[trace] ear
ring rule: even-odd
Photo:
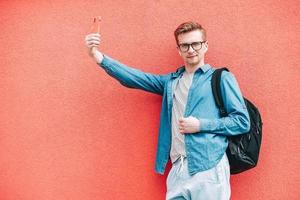
[[[206,52],[208,49],[208,42],[207,40],[204,44],[205,48],[206,46]]]
[[[208,41],[207,42],[206,40],[205,45],[208,50]]]

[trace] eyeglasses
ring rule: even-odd
[[[183,43],[178,45],[178,49],[179,48],[181,52],[185,52],[189,51],[190,45],[193,49],[193,50],[197,51],[201,49],[202,48],[202,44],[206,42],[207,41],[197,41],[199,42],[194,42],[189,44],[187,43]]]

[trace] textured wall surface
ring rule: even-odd
[[[46,1],[8,1],[0,0],[1,35],[0,39],[0,200],[91,200],[100,199],[125,200],[132,199],[155,200],[164,199],[166,188],[165,183],[166,175],[162,176],[154,173],[154,164],[161,97],[138,90],[126,89],[110,77],[89,58],[83,39],[90,29],[93,15],[101,15],[103,19],[101,26],[103,52],[127,64],[151,73],[167,73],[173,71],[182,63],[175,47],[173,32],[180,23],[190,20],[197,20],[208,30],[209,49],[206,62],[214,66],[228,66],[237,78],[244,95],[250,99],[260,108],[264,122],[262,150],[259,165],[254,169],[239,175],[232,176],[232,200],[293,200],[300,199],[300,177],[299,173],[300,161],[299,113],[300,43],[299,35],[300,29],[299,1],[261,0],[208,0],[174,1],[170,0],[90,1],[81,0],[75,1],[52,0]]]

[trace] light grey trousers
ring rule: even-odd
[[[229,200],[231,195],[230,180],[230,171],[228,159],[226,153],[225,153],[220,162],[213,168],[205,171],[199,172],[191,176],[189,175],[187,165],[187,159],[183,158],[178,159],[173,165],[168,175],[167,180],[167,191],[166,200]]]

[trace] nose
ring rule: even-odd
[[[187,50],[188,53],[193,53],[195,50],[193,48],[191,44],[190,44],[188,48],[188,52]]]

